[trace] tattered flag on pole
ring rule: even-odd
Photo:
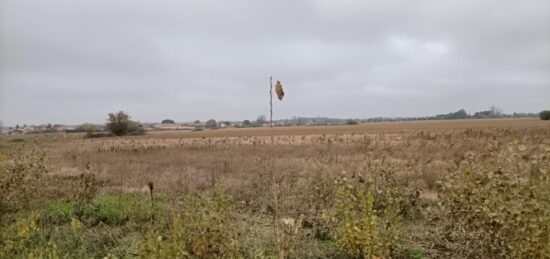
[[[278,99],[282,101],[283,98],[285,94],[283,90],[283,88],[281,82],[278,80],[277,80],[275,88]]]

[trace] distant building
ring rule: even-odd
[[[188,126],[178,123],[170,124],[162,123],[158,123],[152,125],[153,130],[161,130],[159,131],[166,130],[193,130],[194,128],[195,127]]]
[[[10,135],[18,135],[27,134],[28,132],[29,131],[25,128],[19,128],[15,129],[13,129],[7,133]]]

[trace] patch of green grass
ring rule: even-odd
[[[104,219],[106,222],[111,223],[120,222],[123,218],[123,211],[124,201],[118,197],[112,196],[101,196],[96,199],[97,215],[100,219]]]
[[[137,223],[148,222],[151,218],[152,213],[157,214],[165,211],[164,205],[161,201],[155,200],[155,206],[154,211],[152,211],[150,199],[148,197],[128,194],[122,195],[104,195],[96,198],[93,205],[83,211],[83,215],[88,221],[103,222],[107,224],[121,224],[125,222]]]
[[[115,196],[100,196],[95,199],[93,206],[88,207],[83,210],[83,216],[87,221],[96,222],[103,222],[109,224],[115,224],[120,223],[123,219],[123,201]]]
[[[426,255],[424,251],[417,249],[411,249],[407,251],[407,253],[408,257],[414,259],[421,259],[426,258]]]
[[[47,208],[47,212],[51,215],[57,217],[68,217],[74,214],[75,213],[75,209],[73,205],[73,204],[66,202],[59,202],[55,201],[55,202],[50,203]]]
[[[323,241],[323,242],[328,245],[335,246],[337,246],[337,241],[335,239],[329,238]]]

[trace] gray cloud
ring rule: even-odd
[[[281,118],[297,115],[351,117],[394,116],[412,116],[448,112],[464,108],[472,112],[497,104],[507,112],[534,112],[549,108],[550,88],[550,1],[353,1],[256,1],[157,1],[121,0],[78,1],[70,0],[34,1],[0,0],[0,118],[5,124],[59,122],[64,123],[103,122],[108,112],[123,109],[141,121],[157,121],[167,118],[183,121],[208,118],[240,120],[267,113],[267,87],[269,74],[282,81],[287,91],[285,102],[276,104],[276,117]]]

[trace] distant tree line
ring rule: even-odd
[[[425,120],[445,120],[468,119],[481,119],[504,118],[535,118],[539,115],[535,113],[521,113],[505,114],[501,108],[495,106],[491,106],[488,110],[476,112],[472,115],[468,114],[464,109],[461,109],[456,112],[452,112],[447,114],[439,114],[434,116],[418,117],[398,117],[394,118],[382,117],[370,118],[364,121],[366,122],[371,122],[394,121],[402,121]]]
[[[324,125],[354,125],[359,123],[428,120],[446,120],[469,119],[513,118],[534,118],[538,117],[542,120],[550,120],[550,110],[545,110],[538,113],[521,113],[505,114],[501,108],[492,105],[488,110],[476,112],[473,115],[468,113],[463,109],[445,114],[438,114],[434,116],[416,117],[377,117],[365,119],[348,119],[321,117],[294,117],[291,119],[284,119],[273,121],[276,126]],[[30,129],[29,133],[43,133],[64,131],[65,132],[75,132],[86,133],[86,137],[122,136],[127,135],[140,135],[145,134],[145,128],[140,122],[131,120],[130,114],[121,111],[108,114],[107,122],[105,125],[99,124],[85,123],[76,127],[69,127],[59,124],[46,124],[35,126],[27,126],[25,123],[21,128],[18,124],[14,127],[8,127],[7,130],[20,129]],[[260,127],[265,126],[268,122],[265,115],[259,115],[255,121],[245,120],[241,122],[217,121],[213,119],[207,120],[203,126],[199,120],[194,121],[196,129],[202,130],[202,127],[210,129],[216,129],[222,127]],[[171,119],[164,119],[161,124],[175,124],[175,121]]]

